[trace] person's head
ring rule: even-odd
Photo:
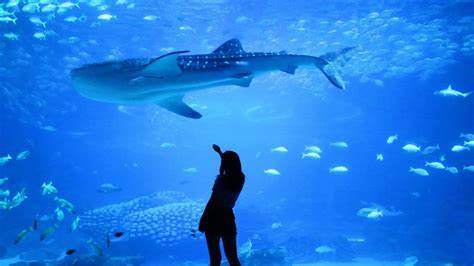
[[[241,162],[239,157],[237,153],[233,151],[227,151],[222,154],[221,159],[221,169],[220,173],[224,178],[233,188],[237,188],[243,184],[244,179],[244,175],[242,172]]]

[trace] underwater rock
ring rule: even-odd
[[[81,222],[79,226],[80,230],[102,241],[105,234],[112,234],[117,231],[125,232],[125,239],[131,239],[142,238],[148,240],[152,240],[160,246],[172,246],[189,237],[190,237],[190,230],[196,227],[204,205],[191,200],[181,193],[172,191],[164,191],[141,197],[125,202],[106,206],[96,209],[87,211],[80,216]]]

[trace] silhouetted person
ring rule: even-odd
[[[237,232],[233,208],[244,185],[245,177],[241,169],[241,163],[238,154],[232,151],[227,151],[222,153],[220,147],[214,144],[213,149],[221,156],[221,163],[219,173],[214,183],[211,196],[206,206],[199,223],[199,231],[204,232],[206,237],[207,244],[209,252],[211,266],[217,266],[221,264],[220,239],[222,240],[226,257],[231,266],[239,266],[240,264],[237,254],[236,236]]]

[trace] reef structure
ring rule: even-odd
[[[174,246],[187,238],[191,238],[191,232],[197,227],[199,219],[204,207],[203,203],[197,202],[190,199],[181,192],[171,191],[161,191],[146,196],[142,196],[125,202],[104,206],[96,209],[86,211],[80,218],[79,229],[97,239],[104,239],[105,235],[110,235],[118,231],[125,232],[126,239],[138,239],[151,240],[161,246]]]

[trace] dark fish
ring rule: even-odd
[[[75,253],[77,251],[74,249],[70,249],[66,251],[67,256],[68,255],[71,255]]]
[[[33,222],[33,230],[35,230],[35,232],[38,228],[39,227],[38,220],[35,218]]]
[[[114,233],[114,236],[117,238],[121,237],[121,235],[122,237],[124,233],[119,231],[118,231]]]
[[[33,231],[33,229],[34,228],[30,227],[24,230],[19,233],[14,241],[14,245],[16,245],[20,243],[29,233]]]
[[[196,229],[191,229],[189,230],[193,233],[196,233],[197,232]]]
[[[50,235],[55,232],[56,228],[55,226],[51,226],[47,228],[40,234],[40,241],[42,241],[48,237]]]

